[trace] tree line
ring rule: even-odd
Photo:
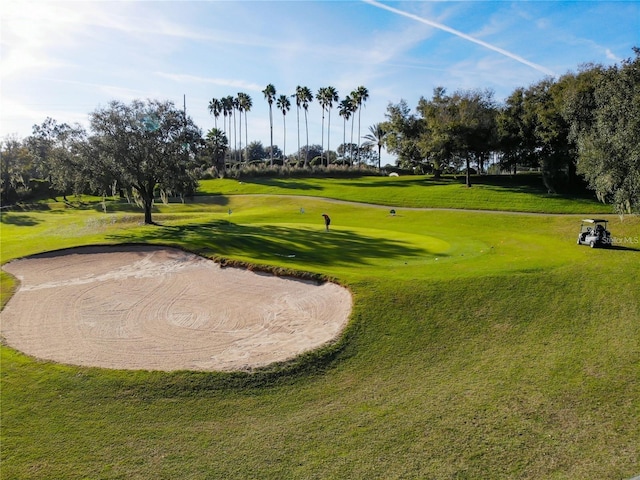
[[[556,79],[546,78],[528,87],[516,88],[501,105],[490,90],[459,90],[449,94],[444,87],[435,88],[431,97],[421,97],[414,113],[404,100],[388,105],[384,120],[369,127],[369,134],[361,137],[360,112],[370,93],[361,85],[340,101],[335,87],[321,87],[314,96],[308,87],[298,86],[292,95],[278,94],[271,83],[262,92],[269,107],[271,133],[268,151],[260,142],[248,142],[248,117],[253,101],[247,93],[211,100],[208,107],[216,125],[204,135],[187,114],[171,102],[155,100],[134,101],[129,104],[115,101],[90,113],[90,133],[76,125],[61,124],[50,118],[33,127],[33,134],[25,139],[7,138],[2,143],[0,160],[1,204],[13,204],[28,195],[50,187],[61,193],[83,193],[118,194],[138,203],[145,209],[145,221],[151,223],[151,207],[155,197],[191,195],[196,189],[198,179],[208,174],[224,175],[229,165],[245,165],[253,161],[269,166],[286,163],[304,169],[313,164],[325,166],[340,163],[349,167],[377,161],[379,170],[382,147],[397,157],[397,167],[418,173],[465,172],[468,187],[473,172],[485,173],[489,158],[494,158],[503,171],[514,172],[523,167],[540,169],[549,192],[570,191],[586,184],[602,201],[613,204],[617,212],[634,212],[640,210],[640,49],[634,48],[635,57],[610,67],[590,65]],[[308,107],[315,99],[321,107],[321,145],[310,145],[308,131]],[[297,113],[297,152],[286,156],[286,116],[292,106],[293,98]],[[332,152],[330,135],[331,113],[335,104],[343,121],[343,142]],[[273,143],[273,105],[283,116],[283,150]],[[300,141],[300,113],[304,114],[306,145]],[[356,113],[358,121],[356,143],[354,137]],[[347,126],[351,137],[347,142]]]
[[[361,142],[354,146],[353,138],[354,132],[355,114],[358,113],[358,141],[361,137],[361,109],[369,97],[368,89],[361,85],[340,100],[335,86],[320,87],[315,95],[310,88],[305,86],[297,86],[294,94],[278,94],[274,84],[268,84],[262,92],[269,106],[270,134],[270,142],[268,154],[269,164],[274,166],[274,159],[287,159],[286,150],[286,117],[292,106],[291,98],[295,102],[297,130],[297,151],[292,157],[307,167],[316,156],[310,155],[312,148],[309,141],[308,116],[309,106],[315,99],[321,107],[322,117],[321,128],[320,163],[326,166],[330,164],[330,145],[331,113],[335,103],[338,107],[338,113],[343,119],[343,144],[338,148],[343,163],[352,164],[360,159]],[[207,108],[214,119],[214,128],[207,133],[207,137],[217,151],[224,150],[234,162],[249,162],[265,158],[255,156],[260,152],[261,142],[248,142],[248,114],[254,104],[250,95],[244,92],[238,92],[236,96],[230,95],[220,98],[212,98]],[[283,146],[281,151],[274,143],[273,131],[274,129],[273,104],[282,115],[283,127]],[[306,145],[301,146],[300,133],[300,111],[304,111],[304,121],[306,136]],[[351,127],[350,144],[346,143],[346,125],[351,118]],[[244,114],[245,143],[242,147],[242,118]],[[325,117],[327,126],[327,144],[326,153],[324,148],[325,130]],[[222,115],[222,128],[218,128],[218,121]],[[233,138],[233,149],[229,147]]]
[[[448,171],[465,171],[467,186],[471,185],[471,171],[484,172],[489,158],[496,158],[501,170],[514,172],[521,167],[539,169],[548,192],[570,192],[586,185],[593,190],[601,201],[613,204],[618,212],[631,212],[640,210],[640,49],[634,48],[635,57],[613,66],[585,65],[576,73],[568,73],[557,79],[546,78],[528,87],[516,88],[501,105],[496,102],[491,90],[459,90],[449,94],[444,87],[435,88],[430,98],[421,97],[414,113],[404,100],[388,106],[385,121],[379,125],[387,151],[398,156],[397,165],[403,168],[432,173],[437,176]]]

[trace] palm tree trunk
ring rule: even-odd
[[[343,117],[343,155],[346,159],[346,117]]]
[[[233,132],[232,122],[233,118],[232,114],[230,111],[229,118],[229,149],[232,149],[230,148],[231,144],[231,136]],[[229,157],[230,163],[233,159],[231,155],[230,154]],[[234,154],[235,156],[235,151]]]
[[[245,162],[249,161],[248,160],[248,129],[247,116],[247,112],[245,109]]]
[[[327,147],[327,167],[329,166],[330,156],[330,116],[331,108],[329,108],[328,113],[328,124],[327,133],[328,137],[327,138],[328,142]]]
[[[323,159],[324,151],[324,121],[325,117],[324,112],[324,107],[322,107],[322,120],[321,139],[321,164],[325,165],[324,164],[324,157]]]
[[[355,114],[352,118],[350,146],[349,145],[350,151],[350,165],[353,167],[354,160],[353,155],[353,132],[354,130]]]
[[[270,102],[269,107],[270,128],[270,166],[273,166],[273,126],[272,107]]]
[[[360,152],[361,132],[361,109],[359,106],[358,111],[358,118],[359,122],[358,135],[358,148],[357,152],[358,156],[358,160],[360,163]]]
[[[242,162],[242,110],[238,108],[238,113],[239,117],[238,121],[239,147],[238,149],[239,161]]]
[[[283,112],[283,151],[282,149],[283,155],[283,164],[284,166],[286,155],[286,116]]]
[[[237,138],[236,117],[236,110],[234,106],[232,114],[233,114],[233,125],[234,145],[234,159],[237,160]]]
[[[305,161],[305,167],[308,167],[309,162],[308,162],[309,142],[308,123],[307,110],[305,107],[305,118],[306,138]]]
[[[300,134],[299,115],[300,108],[301,107],[297,106],[297,131],[298,151],[298,166],[299,168],[300,154]]]

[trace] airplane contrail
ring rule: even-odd
[[[554,72],[542,66],[529,61],[513,53],[473,37],[440,23],[427,19],[418,16],[386,5],[373,0],[362,0],[363,2],[371,5],[414,20],[452,34],[468,41],[472,42],[499,53],[505,56],[539,71],[547,75],[555,76]]]

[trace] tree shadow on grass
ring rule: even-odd
[[[163,244],[180,246],[203,255],[227,257],[249,257],[258,262],[282,262],[283,258],[289,259],[298,266],[303,265],[314,267],[331,265],[338,266],[363,266],[375,264],[377,259],[394,259],[430,256],[434,255],[443,256],[442,252],[432,252],[407,242],[363,235],[349,230],[333,230],[329,231],[287,227],[276,225],[239,225],[226,221],[221,220],[212,222],[172,226],[157,226],[146,228],[132,237],[131,232],[113,234],[108,239],[112,241],[120,241]]]
[[[587,190],[577,193],[566,193],[550,194],[545,186],[541,176],[524,174],[518,175],[475,175],[470,176],[472,187],[476,186],[495,191],[530,194],[545,197],[551,197],[588,200],[595,200],[595,195]],[[465,174],[454,175],[447,174],[437,178],[430,176],[419,176],[412,178],[403,177],[400,181],[396,178],[389,178],[372,182],[363,182],[359,183],[342,180],[335,182],[341,185],[366,189],[385,188],[389,187],[402,188],[417,186],[421,187],[455,185],[465,186]]]
[[[248,178],[241,180],[245,183],[253,183],[258,185],[278,187],[283,189],[306,190],[323,190],[323,187],[311,185],[304,181],[298,181],[289,178],[285,179],[271,178]]]
[[[34,226],[36,225],[41,222],[37,220],[29,215],[19,214],[8,212],[4,212],[0,214],[0,223],[9,225],[22,226]]]

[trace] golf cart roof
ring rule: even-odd
[[[583,222],[590,223],[602,223],[600,222],[607,223],[608,221],[609,220],[602,219],[583,219]]]

